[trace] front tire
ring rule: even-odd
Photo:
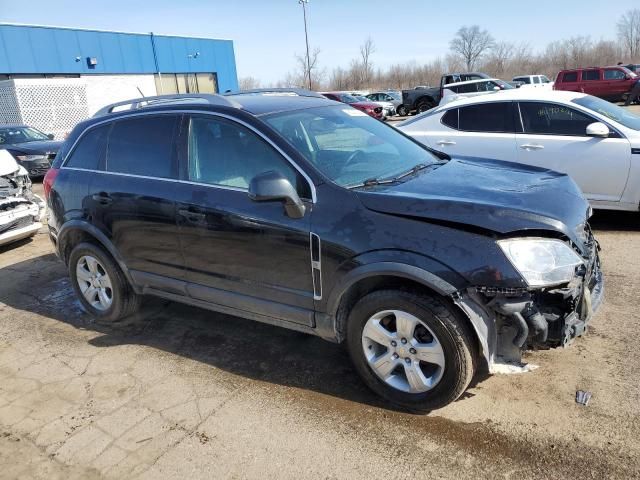
[[[95,318],[107,322],[112,322],[126,317],[136,312],[139,308],[142,298],[134,292],[120,268],[110,255],[103,248],[91,243],[81,243],[74,248],[70,254],[68,267],[73,288],[85,310]]]
[[[417,105],[417,109],[418,113],[422,113],[427,111],[435,107],[434,103],[428,100],[423,100]]]
[[[442,407],[456,400],[468,386],[475,372],[476,349],[473,335],[464,319],[453,307],[436,297],[397,290],[381,290],[366,295],[354,306],[349,316],[347,328],[347,346],[356,369],[368,387],[391,403],[405,410],[423,413]]]
[[[408,114],[407,108],[403,105],[399,105],[396,110],[396,114],[399,116],[407,116]]]

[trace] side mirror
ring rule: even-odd
[[[595,122],[588,125],[586,129],[586,135],[592,137],[598,137],[605,138],[609,137],[610,131],[608,127],[603,123],[599,122]]]
[[[51,140],[55,139],[54,138],[54,134],[50,134],[52,133],[48,134],[47,133],[47,138]]]
[[[269,171],[255,176],[250,182],[248,195],[251,200],[258,202],[278,201],[283,202],[286,213],[291,218],[298,219],[303,217],[306,209],[298,194],[290,181],[279,173],[274,171]]]

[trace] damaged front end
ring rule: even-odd
[[[585,333],[589,322],[604,299],[604,285],[599,256],[600,248],[587,225],[584,236],[583,249],[572,249],[579,262],[565,262],[565,271],[557,275],[557,281],[545,286],[544,281],[537,281],[535,275],[523,275],[529,284],[529,288],[513,289],[504,289],[481,286],[471,287],[457,297],[456,302],[470,318],[480,338],[481,347],[490,372],[498,371],[498,364],[520,364],[523,351],[528,348],[549,348],[569,345],[575,338]],[[524,261],[516,259],[514,265],[522,274]],[[561,240],[544,240],[549,242]],[[568,243],[561,242],[569,248]]]
[[[32,192],[31,182],[25,169],[16,165],[15,170],[0,176],[0,246],[35,235],[42,226],[42,222],[46,213],[46,205],[42,198]]]

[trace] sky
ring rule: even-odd
[[[548,42],[579,35],[589,35],[595,40],[616,38],[616,21],[626,10],[639,7],[638,0],[618,0],[606,4],[601,0],[541,0],[510,2],[465,0],[443,2],[419,0],[308,0],[308,26],[311,49],[320,48],[320,68],[346,67],[359,53],[359,47],[370,35],[376,50],[371,58],[375,67],[383,68],[393,64],[409,62],[424,63],[447,54],[450,40],[461,26],[476,24],[487,30],[498,40],[529,44],[534,51],[544,48]],[[91,1],[59,0],[0,0],[0,22],[46,25],[232,39],[234,43],[239,77],[254,76],[264,84],[279,80],[295,68],[295,55],[304,53],[304,28],[302,7],[297,0],[156,0],[149,2],[130,0]]]

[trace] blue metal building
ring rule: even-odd
[[[190,92],[194,91],[221,92],[238,89],[238,84],[233,44],[232,40],[224,40],[90,30],[26,25],[0,24],[0,80],[39,77],[47,78],[102,75],[154,75],[158,93]]]

